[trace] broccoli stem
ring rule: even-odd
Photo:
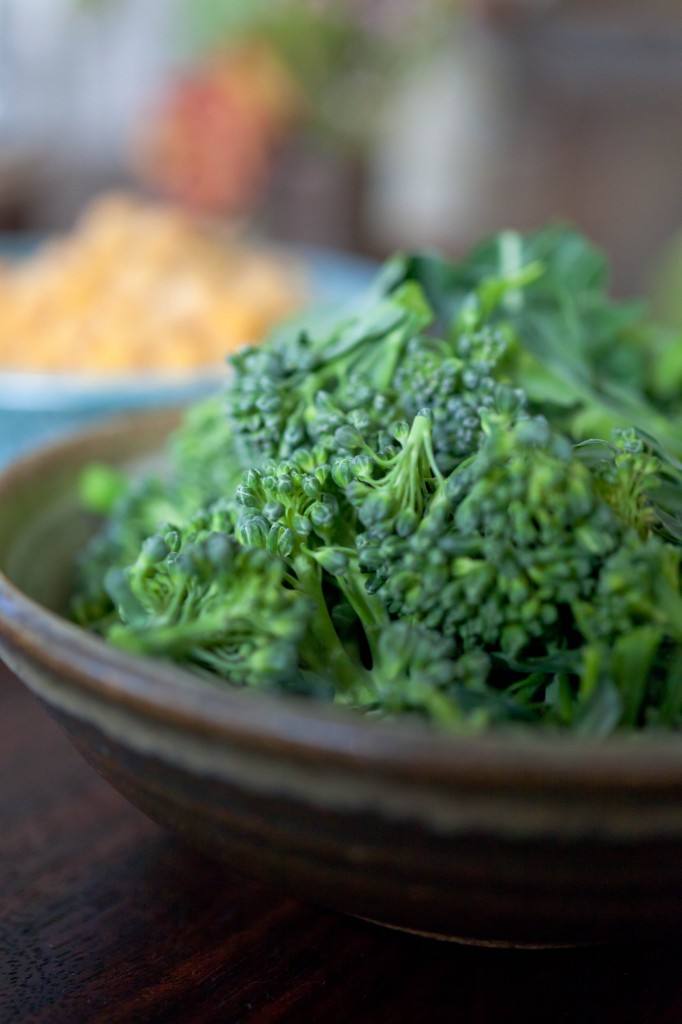
[[[394,332],[386,337],[381,345],[375,346],[375,350],[371,355],[370,359],[366,360],[362,368],[364,372],[373,378],[378,391],[386,391],[394,377],[405,347],[405,335],[403,329]]]
[[[386,475],[386,482],[397,488],[400,493],[407,494],[407,503],[410,508],[424,501],[425,482],[430,471],[440,485],[445,481],[437,466],[432,444],[432,421],[427,409],[415,417],[403,449],[394,466]]]
[[[436,463],[432,442],[432,421],[429,412],[425,410],[415,417],[399,454],[388,461],[374,457],[379,466],[388,467],[384,476],[373,485],[373,489],[391,497],[396,511],[408,510],[419,516],[423,514],[424,509],[431,496],[431,489],[435,490],[444,483],[444,479]]]
[[[338,636],[328,610],[322,587],[320,571],[316,563],[306,556],[300,555],[294,559],[294,568],[299,584],[299,590],[311,600],[314,609],[309,629],[300,646],[300,654],[307,667],[324,677],[331,677],[337,690],[341,693],[348,693],[363,682],[371,686],[370,673],[352,658]]]
[[[367,639],[374,664],[377,654],[377,639],[382,629],[390,619],[383,604],[379,598],[368,593],[364,585],[365,577],[358,569],[350,569],[344,577],[335,577],[335,582],[346,599],[357,615]]]

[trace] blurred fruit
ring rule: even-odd
[[[141,177],[161,193],[194,209],[225,214],[241,213],[250,210],[263,195],[277,146],[300,116],[304,107],[302,96],[293,78],[272,49],[262,42],[246,42],[233,50],[210,55],[194,70],[171,82],[152,117],[147,118],[136,147],[136,163]]]

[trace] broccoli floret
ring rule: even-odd
[[[135,559],[144,540],[155,533],[160,524],[170,520],[179,521],[196,511],[195,495],[182,489],[174,490],[160,476],[151,476],[131,482],[118,498],[102,528],[89,543],[77,562],[77,588],[72,600],[72,614],[79,623],[101,631],[111,618],[116,616],[115,608],[104,585],[105,573],[114,566],[125,566]]]
[[[86,470],[81,485],[83,503],[93,512],[102,512],[102,501],[108,502],[107,518],[102,528],[88,546],[78,563],[78,588],[72,603],[73,616],[83,624],[102,629],[115,610],[103,583],[106,572],[113,567],[124,567],[134,560],[144,540],[168,522],[186,524],[196,511],[233,492],[243,470],[235,455],[231,431],[225,416],[223,396],[219,393],[197,403],[188,410],[181,425],[173,434],[168,448],[173,471],[164,476],[156,474],[126,482],[110,470],[105,476],[99,464]]]
[[[671,455],[682,459],[682,404],[678,394],[673,402],[662,369],[679,348],[679,338],[647,320],[643,303],[615,301],[609,293],[610,277],[605,255],[572,229],[557,224],[528,235],[507,230],[483,242],[460,262],[451,262],[436,254],[419,254],[405,260],[403,280],[420,284],[445,331],[490,327],[504,332],[508,351],[502,363],[507,378],[526,393],[532,411],[546,415],[554,425],[578,442],[595,435],[609,437],[613,429],[633,426],[658,440]]]
[[[392,615],[420,624],[454,640],[456,652],[486,652],[506,668],[497,675],[504,686],[513,688],[528,679],[524,666],[534,669],[530,685],[517,689],[522,703],[540,698],[539,713],[555,716],[554,698],[543,691],[556,684],[557,668],[573,681],[566,685],[573,701],[587,693],[582,681],[592,662],[584,660],[587,648],[608,665],[609,681],[616,691],[628,689],[629,661],[606,659],[603,653],[631,634],[647,638],[651,665],[664,640],[682,638],[682,603],[679,580],[679,552],[649,530],[651,519],[645,482],[656,467],[642,449],[616,450],[607,467],[601,463],[599,474],[590,471],[567,440],[552,430],[544,419],[520,420],[511,431],[493,427],[476,456],[452,474],[416,530],[397,550],[398,555],[378,592]],[[646,695],[643,689],[635,718],[643,712]]]
[[[444,481],[437,466],[432,445],[432,419],[429,409],[424,409],[416,416],[410,428],[406,422],[395,424],[392,431],[399,447],[380,454],[373,453],[367,448],[359,455],[338,463],[336,469],[338,475],[347,481],[346,493],[356,510],[361,528],[356,539],[360,569],[369,576],[365,587],[371,594],[379,588],[388,573],[393,552],[402,548],[404,540],[416,530],[433,496]]]
[[[339,692],[347,692],[356,687],[366,672],[360,648],[352,649],[340,640],[332,615],[342,604],[354,620],[365,645],[371,646],[376,630],[388,620],[381,603],[372,600],[365,591],[355,552],[356,516],[328,461],[324,449],[299,449],[293,460],[267,463],[260,468],[248,471],[237,491],[237,501],[243,510],[236,523],[236,535],[242,543],[262,547],[277,554],[286,564],[286,585],[307,598],[314,610],[311,627],[300,646],[301,661],[306,668],[324,678],[331,672]]]
[[[622,530],[613,509],[597,494],[588,469],[573,456],[571,445],[552,431],[543,419],[526,419],[509,430],[493,427],[476,456],[448,479],[444,493],[402,549],[402,556],[380,591],[392,613],[417,619],[449,636],[456,637],[462,651],[482,645],[515,657],[542,636],[552,643],[557,633],[563,635],[562,609],[592,591],[596,566],[616,547]]]
[[[165,657],[192,666],[208,669],[235,684],[299,689],[298,645],[308,625],[311,609],[298,594],[282,585],[286,569],[281,561],[265,551],[242,546],[229,532],[194,527],[170,529],[145,541],[136,560],[127,569],[112,569],[105,575],[105,585],[120,614],[120,621],[109,626],[107,638],[128,651]]]
[[[503,386],[499,378],[499,365],[507,346],[503,334],[496,329],[484,328],[478,331],[462,333],[450,343],[435,340],[427,344],[418,339],[412,342],[396,374],[394,384],[402,414],[411,420],[422,408],[429,408],[433,418],[433,450],[441,473],[450,473],[458,463],[476,451],[481,440],[481,413],[499,404],[502,391],[508,392],[508,399],[520,414],[525,401],[524,391]]]
[[[370,309],[344,322],[328,336],[313,337],[304,329],[292,338],[288,332],[267,346],[247,348],[230,359],[235,373],[227,389],[226,404],[228,420],[233,431],[240,456],[245,465],[255,465],[267,458],[287,458],[299,447],[314,443],[330,428],[329,403],[325,403],[324,396],[339,391],[339,401],[334,403],[336,412],[348,415],[355,407],[366,411],[387,390],[409,340],[428,325],[432,315],[418,285],[409,282],[400,286],[393,294],[383,297]],[[358,383],[358,398],[353,400],[350,382]]]

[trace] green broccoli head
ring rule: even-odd
[[[603,735],[620,726],[682,725],[682,603],[680,580],[682,537],[682,406],[666,390],[665,406],[656,403],[656,358],[663,338],[642,321],[641,310],[609,299],[603,257],[574,232],[557,226],[526,237],[507,231],[455,264],[432,253],[392,260],[366,295],[336,320],[310,316],[234,356],[225,391],[192,410],[169,448],[169,475],[124,486],[99,470],[84,490],[108,519],[82,559],[74,614],[128,650],[170,658],[235,684],[322,695],[378,716],[419,715],[460,731],[516,721]]]
[[[120,620],[107,630],[108,640],[131,652],[167,657],[187,665],[208,669],[235,684],[247,686],[298,686],[298,645],[310,619],[311,609],[301,595],[283,586],[285,570],[282,562],[265,550],[242,546],[231,533],[210,528],[227,525],[216,512],[217,522],[200,522],[183,529],[170,527],[144,542],[136,560],[126,569],[111,569],[105,578],[106,587],[119,612]]]

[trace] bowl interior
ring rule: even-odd
[[[43,607],[62,615],[66,613],[73,586],[76,556],[93,533],[98,520],[82,507],[78,495],[78,478],[82,467],[94,458],[131,471],[140,471],[161,464],[162,441],[179,420],[180,412],[175,409],[163,409],[156,412],[122,417],[104,433],[82,435],[61,452],[58,458],[52,458],[53,448],[42,449],[16,464],[0,486],[0,505],[2,509],[2,528],[0,532],[0,562],[7,577],[20,591]]]

